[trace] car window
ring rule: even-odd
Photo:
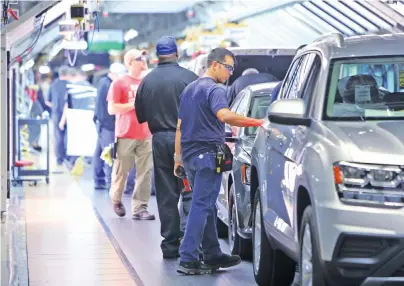
[[[307,80],[310,71],[314,61],[316,57],[316,54],[312,53],[303,56],[301,61],[299,65],[296,70],[295,75],[290,84],[289,90],[288,90],[286,94],[284,94],[284,98],[290,99],[301,98],[303,95],[303,91],[304,85]]]
[[[301,60],[301,57],[300,57],[293,62],[291,67],[286,77],[285,78],[282,89],[278,97],[279,99],[284,98],[283,94],[284,95],[288,89],[291,82],[293,78],[297,68],[298,67]]]
[[[240,115],[244,115],[248,112],[249,106],[250,95],[250,91],[246,90],[245,89],[243,94],[242,94],[240,99],[241,99],[240,103],[235,112]]]
[[[396,57],[389,57],[375,56],[373,57],[344,59],[332,62],[331,66],[329,91],[327,97],[325,111],[325,119],[332,120],[345,120],[358,121],[371,120],[404,119],[404,57],[400,56]]]
[[[243,89],[236,97],[233,102],[230,108],[231,111],[236,112],[237,109],[242,99],[244,98],[245,92]]]
[[[251,117],[257,119],[262,119],[266,117],[267,111],[268,108],[271,100],[271,94],[268,90],[267,94],[263,93],[261,93],[262,96],[252,98],[250,106],[250,110],[249,117]],[[245,129],[245,135],[250,136],[256,135],[258,128],[259,127],[249,127]]]

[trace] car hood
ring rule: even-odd
[[[326,133],[326,137],[333,142],[339,142],[341,152],[348,152],[352,160],[356,162],[377,163],[400,164],[404,164],[404,142],[403,121],[368,121],[364,122],[327,122],[323,124],[331,131],[331,135]]]

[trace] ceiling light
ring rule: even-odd
[[[87,42],[83,40],[77,41],[69,41],[63,40],[62,45],[63,49],[70,50],[86,50],[88,46]]]
[[[35,64],[34,60],[30,59],[25,65],[24,68],[25,66],[25,70],[27,70],[31,69],[34,65]]]
[[[132,29],[131,29],[127,31],[124,36],[124,40],[127,42],[137,37],[138,36],[138,32],[136,30]]]
[[[81,70],[84,72],[91,71],[95,69],[95,65],[93,64],[85,64],[81,66]]]
[[[40,66],[39,69],[39,73],[44,74],[48,74],[50,72],[50,68],[47,66]]]

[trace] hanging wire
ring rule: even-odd
[[[89,43],[87,48],[87,52],[84,52],[84,50],[81,50],[81,53],[86,56],[90,53],[90,49],[92,45],[94,37],[95,31],[95,27],[94,27],[91,39]],[[95,12],[93,14],[95,18],[95,23],[97,27],[97,31],[99,32],[99,21],[98,14],[99,13]]]
[[[46,17],[46,13],[44,13],[42,17],[42,19],[38,33],[37,33],[33,42],[29,47],[20,54],[12,59],[10,62],[9,67],[14,64],[17,60],[18,59],[23,57],[28,51],[28,53],[32,51],[36,45],[43,29],[44,25],[45,17]]]

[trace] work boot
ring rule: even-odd
[[[211,269],[212,268],[208,267],[199,261],[194,261],[196,262],[180,262],[178,267],[177,272],[182,274],[189,275],[200,275],[209,274],[211,273]]]
[[[122,217],[126,215],[126,211],[124,206],[121,202],[119,203],[113,203],[113,208],[116,214],[120,217]]]
[[[208,267],[209,267],[213,270],[216,270],[220,268],[227,268],[235,266],[241,263],[241,259],[240,256],[236,255],[232,255],[224,254],[224,253],[219,256],[212,259],[204,260],[204,264]]]

